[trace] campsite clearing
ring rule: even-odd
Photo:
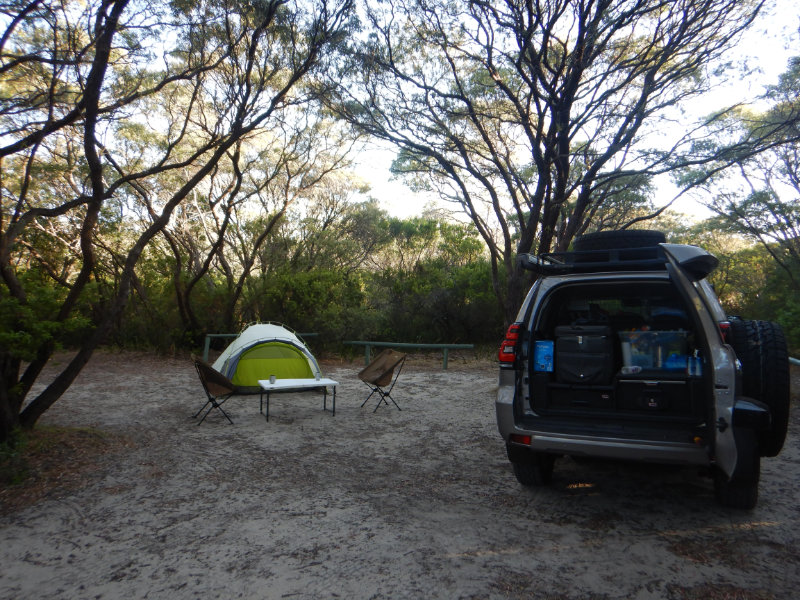
[[[729,599],[756,600],[792,598],[800,582],[796,550],[800,545],[800,411],[795,390],[789,436],[782,455],[764,463],[760,503],[753,512],[722,510],[714,504],[712,482],[687,469],[564,460],[551,487],[523,490],[511,474],[493,414],[497,377],[495,363],[451,355],[449,371],[442,371],[440,360],[410,356],[394,391],[403,411],[359,408],[369,390],[356,378],[363,360],[346,363],[321,362],[324,375],[338,381],[336,417],[320,410],[319,404],[287,394],[272,398],[276,409],[268,424],[258,412],[258,395],[231,399],[226,405],[235,425],[214,413],[198,428],[191,416],[203,402],[203,393],[190,360],[100,351],[44,421],[51,424],[96,428],[118,442],[81,463],[80,478],[71,471],[32,506],[5,510],[0,518],[0,598],[366,598]]]

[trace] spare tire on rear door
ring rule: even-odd
[[[790,399],[790,382],[788,352],[784,335],[779,325],[773,322],[735,319],[731,319],[731,343],[742,366],[743,395],[760,401],[769,407],[771,415],[771,426],[767,433],[759,436],[759,447],[762,456],[776,457],[783,447],[788,427]]]
[[[576,238],[573,243],[573,250],[578,251],[609,250],[609,249],[630,248],[651,247],[667,241],[664,232],[653,230],[609,230],[585,234]]]

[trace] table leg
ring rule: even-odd
[[[332,416],[335,416],[335,412],[336,392],[336,386],[333,386],[332,408]]]
[[[267,392],[267,398],[265,415],[267,423],[269,420],[269,408],[270,394],[271,393]]]

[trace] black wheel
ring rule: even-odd
[[[538,453],[533,456],[531,461],[526,463],[514,462],[512,463],[515,476],[521,485],[528,486],[539,486],[548,484],[552,481],[552,477],[554,468],[555,456],[541,453]]]
[[[611,230],[585,234],[576,238],[573,243],[573,250],[578,251],[607,250],[609,249],[651,247],[667,241],[663,232],[652,230]]]
[[[773,322],[731,319],[731,343],[742,366],[742,379],[743,395],[757,400],[769,406],[771,417],[771,425],[769,430],[759,437],[760,452],[762,456],[772,457],[778,455],[782,448],[786,437],[789,418],[790,396],[790,380],[788,352],[784,335],[779,325]]]
[[[732,508],[749,510],[756,506],[758,498],[758,487],[760,475],[760,464],[759,445],[754,432],[748,429],[736,430],[735,436],[737,451],[737,463],[735,471],[732,477],[728,478],[719,468],[715,468],[714,477],[715,496],[718,502],[723,505]]]

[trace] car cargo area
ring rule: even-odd
[[[574,419],[577,428],[617,434],[649,431],[653,437],[687,441],[707,419],[703,377],[703,349],[679,294],[669,281],[649,280],[638,282],[565,284],[556,288],[544,299],[528,350],[529,363],[525,400],[539,427],[546,421],[557,422],[562,428]]]

